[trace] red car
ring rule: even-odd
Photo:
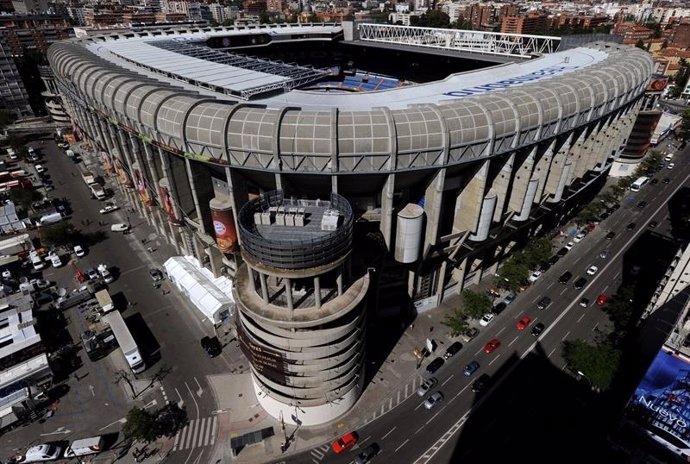
[[[607,295],[602,293],[603,294],[600,294],[596,301],[596,304],[600,306],[603,306],[608,302],[609,298]]]
[[[351,432],[344,435],[332,443],[332,449],[337,455],[346,451],[356,444],[358,440],[358,436],[356,432]]]
[[[501,343],[498,339],[493,339],[487,343],[484,347],[485,354],[486,353],[491,353],[502,344]]]
[[[531,321],[531,319],[527,316],[525,316],[517,322],[516,327],[519,330],[523,330],[527,327],[528,327]]]

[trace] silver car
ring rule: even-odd
[[[432,388],[436,385],[438,381],[435,377],[429,377],[420,385],[417,391],[417,393],[420,397],[425,395]]]
[[[442,392],[438,391],[434,393],[424,402],[424,407],[429,410],[436,406],[436,404],[440,402],[443,398]]]

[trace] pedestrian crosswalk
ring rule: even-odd
[[[177,451],[182,450],[208,446],[214,444],[216,439],[217,416],[209,417],[191,420],[184,428],[177,433],[174,440],[173,451]]]
[[[315,448],[310,451],[311,457],[312,455],[312,460],[315,464],[319,464],[321,461],[325,456],[329,449],[329,445],[325,444],[318,448]]]

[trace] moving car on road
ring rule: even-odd
[[[545,325],[542,323],[538,323],[534,325],[531,331],[531,335],[535,336],[536,337],[540,335],[543,331],[545,329]]]
[[[99,210],[100,214],[107,214],[115,211],[119,209],[119,206],[118,206],[114,204],[106,204],[104,207]]]
[[[575,281],[574,284],[574,288],[576,289],[580,289],[584,287],[585,284],[586,286],[587,280],[587,279],[583,277],[581,277]]]
[[[221,354],[222,350],[222,345],[217,337],[210,337],[206,336],[201,339],[201,345],[204,350],[210,358],[216,357]]]
[[[526,316],[524,316],[517,322],[516,327],[519,330],[523,330],[528,327],[531,321],[530,317]]]
[[[479,364],[476,360],[473,360],[464,368],[463,373],[466,376],[470,376],[479,369],[480,365]]]
[[[564,284],[566,284],[572,277],[572,273],[568,271],[564,272],[559,278],[559,283]]]
[[[358,436],[356,432],[349,432],[336,440],[332,444],[332,449],[336,454],[340,454],[346,451],[352,447],[356,444],[358,440]]]
[[[129,226],[128,224],[120,223],[116,223],[111,225],[111,231],[114,232],[125,232],[129,230]]]
[[[484,391],[488,386],[490,380],[490,376],[488,374],[484,373],[472,384],[472,391],[476,393],[480,393]]]
[[[438,391],[434,393],[424,402],[424,407],[429,410],[436,406],[440,401],[442,401],[443,397],[442,392]]]
[[[545,309],[550,305],[552,301],[550,297],[546,296],[542,297],[537,304],[537,308],[541,310]]]
[[[365,464],[371,461],[380,451],[380,447],[376,443],[372,443],[356,456],[354,464]]]
[[[592,265],[587,269],[586,273],[589,275],[595,275],[598,271],[598,267],[593,265]]]
[[[501,343],[498,339],[495,338],[491,340],[484,346],[484,352],[488,354],[492,353],[494,351],[499,347],[500,347]]]

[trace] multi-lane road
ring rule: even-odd
[[[479,337],[467,344],[436,373],[438,384],[431,392],[441,390],[445,399],[430,411],[422,406],[424,399],[415,393],[393,410],[358,430],[360,440],[355,449],[339,457],[321,446],[316,454],[307,452],[293,458],[290,462],[306,462],[350,463],[361,449],[375,441],[382,450],[373,462],[438,463],[458,462],[458,456],[463,456],[463,462],[476,462],[469,458],[491,453],[492,443],[499,447],[505,437],[505,431],[488,439],[488,444],[470,440],[462,440],[467,421],[488,409],[495,395],[492,390],[515,370],[521,368],[527,357],[535,353],[564,376],[569,376],[562,354],[563,341],[581,339],[593,341],[599,330],[611,324],[607,316],[596,303],[597,295],[615,293],[632,265],[627,252],[643,233],[650,231],[649,225],[653,220],[660,224],[653,231],[662,234],[669,232],[667,201],[684,186],[690,176],[684,158],[687,154],[676,154],[676,167],[671,170],[663,168],[655,176],[659,182],[648,184],[638,192],[628,192],[619,209],[601,223],[554,265],[492,322],[481,330]],[[493,388],[481,395],[472,392],[471,383],[483,372],[491,375]],[[463,376],[463,367],[473,360],[480,362],[481,368],[470,377]],[[501,340],[501,346],[489,355],[483,351],[484,344],[494,338]],[[532,456],[531,444],[525,443],[524,449],[511,450],[516,458]],[[525,330],[519,331],[515,325],[525,314],[531,318],[531,325]],[[535,323],[542,323],[547,327],[537,339],[529,333]],[[536,304],[545,295],[554,301],[544,310],[538,310]],[[559,277],[566,271],[572,272],[572,278],[565,284],[559,283]],[[582,288],[576,289],[573,282],[583,276],[588,280]],[[489,417],[484,425],[488,431],[497,425]],[[586,270],[592,265],[599,267],[595,275],[587,275]],[[585,309],[578,304],[584,296],[591,302]],[[609,232],[615,232],[613,239],[605,239]],[[647,206],[638,207],[639,201],[647,201]],[[607,250],[606,258],[599,257],[602,250]],[[671,178],[667,184],[662,181],[665,177]],[[523,410],[531,410],[527,404]]]

